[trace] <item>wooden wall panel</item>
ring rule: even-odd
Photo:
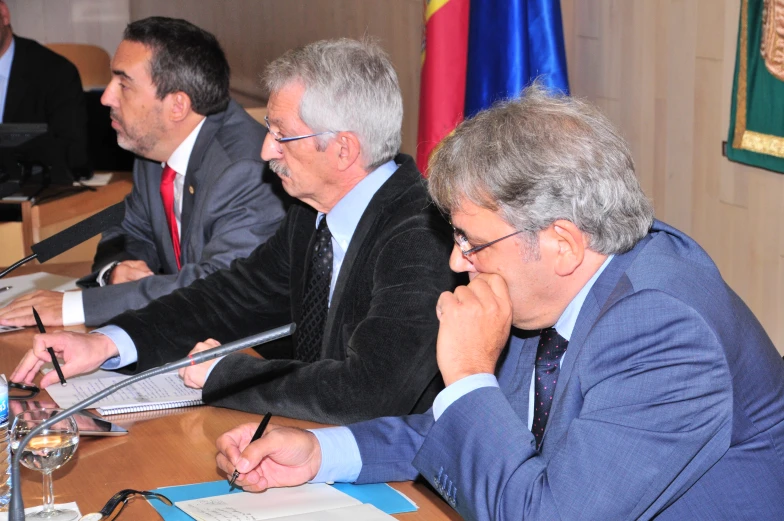
[[[721,154],[721,142],[726,139],[735,55],[740,0],[561,0],[572,93],[595,102],[620,128],[632,146],[642,187],[653,201],[658,217],[690,233],[713,257],[729,284],[750,305],[780,350],[784,348],[784,176],[729,162]],[[375,36],[389,52],[400,76],[405,108],[403,151],[415,152],[422,6],[422,0],[165,0],[9,0],[17,31],[47,41],[58,31],[70,30],[74,40],[95,43],[113,36],[119,42],[123,5],[132,21],[150,15],[182,16],[215,33],[223,43],[233,69],[232,86],[247,104],[259,103],[263,96],[257,77],[267,63],[289,48],[322,38]],[[106,23],[57,27],[57,22],[81,12],[94,13],[81,19],[106,18]],[[116,44],[106,44],[111,53]]]
[[[360,38],[366,35],[377,38],[390,55],[398,73],[404,100],[403,151],[415,154],[419,87],[419,62],[423,9],[421,0],[179,0],[162,2],[158,0],[130,0],[130,19],[134,20],[153,15],[176,16],[185,18],[215,34],[224,46],[232,68],[232,89],[245,104],[262,103],[264,99],[259,83],[259,76],[266,64],[287,50],[320,39],[342,37]]]
[[[784,176],[730,162],[721,155],[721,143],[727,136],[740,0],[561,0],[572,93],[595,102],[621,129],[634,151],[640,183],[654,202],[657,217],[691,234],[713,257],[730,286],[747,302],[779,348],[784,354]]]
[[[22,36],[33,38],[42,43],[88,43],[102,46],[111,56],[121,40],[122,32],[129,20],[129,0],[5,0],[10,10],[14,32]]]

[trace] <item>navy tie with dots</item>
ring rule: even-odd
[[[323,216],[316,232],[316,239],[313,247],[307,285],[304,293],[302,318],[298,326],[296,355],[299,360],[306,362],[313,362],[319,360],[321,347],[329,305],[329,292],[332,275],[333,255],[331,234],[327,225],[327,219]]]
[[[567,348],[568,341],[559,335],[554,328],[547,328],[542,330],[537,350],[535,363],[534,408],[533,424],[531,429],[537,443],[537,449],[541,446],[560,370],[560,360]]]

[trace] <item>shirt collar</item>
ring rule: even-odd
[[[11,43],[4,54],[0,58],[0,77],[6,78],[10,78],[10,73],[14,55],[15,51],[15,40],[13,37]]]
[[[205,116],[197,125],[187,137],[180,144],[162,166],[168,165],[177,172],[178,175],[184,175],[186,174],[190,158],[195,142],[202,127],[207,118]]]
[[[329,229],[332,236],[342,250],[346,251],[359,221],[369,203],[377,191],[392,175],[399,166],[391,159],[371,172],[348,192],[330,211],[327,215]],[[317,226],[324,214],[319,212],[316,223]]]
[[[577,320],[579,313],[588,294],[598,278],[613,258],[615,256],[610,254],[597,271],[572,300],[559,318],[554,327],[560,336],[569,341]]]

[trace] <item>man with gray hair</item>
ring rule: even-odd
[[[455,245],[450,261],[453,270],[470,274],[470,284],[442,294],[436,308],[440,323],[437,347],[438,363],[446,385],[427,414],[382,419],[311,432],[288,428],[275,429],[248,446],[255,425],[242,425],[218,438],[218,465],[227,472],[240,471],[238,484],[251,491],[314,480],[368,482],[408,480],[421,474],[466,520],[687,519],[784,519],[784,363],[753,314],[727,285],[706,253],[691,238],[657,220],[637,181],[628,147],[604,116],[582,101],[550,95],[533,86],[518,100],[502,103],[462,124],[442,144],[430,163],[430,192],[437,204],[451,215]]]
[[[63,332],[39,336],[11,378],[29,383],[47,356],[40,346],[53,346],[66,362],[62,367],[65,377],[94,369],[128,367],[137,372],[186,355],[193,346],[195,352],[293,321],[297,324],[292,359],[265,360],[239,354],[181,371],[187,386],[202,387],[205,403],[334,424],[427,410],[444,384],[438,373],[435,348],[438,322],[433,310],[441,292],[453,289],[458,278],[446,264],[451,250],[449,226],[429,200],[424,185],[411,157],[397,154],[401,139],[402,99],[395,71],[385,53],[376,44],[349,40],[321,41],[286,53],[268,67],[265,78],[270,91],[266,137],[261,154],[279,176],[287,193],[296,198],[278,232],[246,259],[141,309],[115,317],[101,335],[82,335]],[[42,385],[54,383],[45,375]]]

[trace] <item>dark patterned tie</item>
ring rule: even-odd
[[[560,370],[560,360],[567,348],[568,341],[559,335],[553,327],[542,330],[537,350],[535,365],[534,406],[534,416],[531,430],[535,437],[538,449],[541,445],[548,418]]]
[[[321,347],[329,304],[329,292],[332,275],[333,255],[331,234],[327,225],[327,219],[323,216],[316,232],[316,238],[313,248],[308,276],[307,286],[304,293],[302,318],[297,329],[297,359],[310,363],[319,359]]]

